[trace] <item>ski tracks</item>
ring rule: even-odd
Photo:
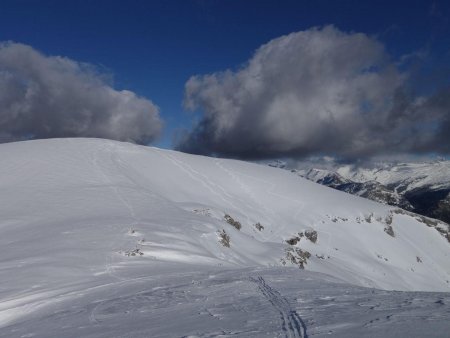
[[[238,209],[236,205],[232,201],[233,197],[224,190],[225,189],[214,183],[205,175],[199,172],[193,168],[188,164],[182,161],[177,159],[170,155],[160,151],[161,150],[157,150],[157,153],[173,163],[176,166],[184,172],[192,179],[198,182],[214,195],[215,195],[224,202],[230,206],[234,209]],[[222,193],[221,195],[217,190],[221,191]],[[228,200],[224,198],[225,195],[228,199]]]
[[[118,199],[129,212],[130,216],[133,220],[133,225],[138,225],[139,221],[132,205],[124,196],[120,191],[118,186],[112,182],[110,178],[106,175],[104,171],[98,163],[99,153],[104,150],[109,150],[111,163],[116,163],[114,156],[117,148],[113,145],[107,148],[105,147],[99,149],[94,155],[93,162],[94,166],[101,175],[105,184],[109,185],[112,190]]]
[[[263,295],[270,303],[279,313],[282,321],[282,329],[285,334],[285,337],[292,338],[308,338],[306,326],[304,322],[294,309],[293,311],[288,300],[281,295],[278,291],[267,284],[263,278],[260,276],[256,278],[250,277],[249,280],[257,285],[260,291]]]
[[[105,169],[99,164],[100,158],[100,154],[103,152],[107,152],[110,154],[109,159],[110,163],[115,163],[114,157],[117,150],[117,147],[113,145],[104,145],[93,153],[91,161],[94,167],[100,175],[103,182],[106,186],[108,186],[119,201],[128,212],[131,219],[132,223],[123,228],[121,232],[125,233],[128,229],[136,227],[139,223],[139,220],[132,205],[120,191],[118,186],[111,180],[105,172]],[[116,274],[114,264],[114,254],[112,253],[106,257],[105,268],[106,272],[112,277],[121,281],[125,281],[128,279],[119,276]],[[126,239],[122,239],[124,240],[112,242],[111,247],[112,250],[118,247],[122,247],[128,243]]]
[[[216,159],[214,164],[218,167],[228,175],[229,175],[234,182],[242,189],[245,194],[247,194],[254,203],[259,206],[260,210],[265,210],[268,208],[265,208],[263,204],[260,203],[258,199],[249,186],[243,183],[240,179],[236,173],[229,169],[224,166],[221,161]],[[250,209],[254,208],[246,201],[241,199],[243,203],[247,204],[250,208]],[[271,210],[270,211],[275,220],[276,218],[275,213]],[[250,222],[250,221],[247,215],[247,221]]]
[[[297,206],[293,218],[296,222],[299,218],[299,214],[304,210],[305,205],[304,201],[293,198],[279,194],[275,192],[277,186],[275,183],[264,180],[258,179],[255,177],[250,176],[242,172],[238,173],[228,168],[226,168],[222,161],[216,159],[215,164],[232,178],[255,203],[261,207],[261,210],[265,210],[271,214],[275,222],[279,218],[272,209],[265,206],[261,203],[252,191],[250,187],[244,184],[238,176],[239,175],[258,182],[262,183],[266,188],[266,194],[274,196],[278,200],[285,200]]]

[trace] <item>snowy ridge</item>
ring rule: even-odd
[[[113,327],[114,307],[126,308],[129,301],[135,306],[160,299],[160,283],[167,283],[174,274],[177,281],[187,278],[180,286],[181,294],[173,288],[167,290],[175,302],[195,289],[190,285],[195,271],[206,279],[204,270],[275,269],[304,266],[305,270],[334,276],[331,280],[388,290],[450,291],[450,246],[446,236],[447,226],[438,222],[431,223],[412,214],[400,213],[392,208],[324,187],[297,177],[285,170],[238,161],[210,158],[98,139],[56,139],[13,143],[0,145],[1,164],[0,169],[0,245],[2,249],[0,260],[0,332],[9,337],[28,327],[20,324],[27,319],[31,326],[46,322],[40,316],[61,311],[61,320],[89,318],[89,329],[105,332],[104,322]],[[250,271],[243,276],[253,297],[256,286],[284,320],[286,335],[306,337],[302,316],[289,301],[271,288],[276,278],[268,280]],[[68,302],[74,302],[74,312],[65,313],[61,307]],[[253,326],[241,335],[257,336]],[[142,288],[144,284],[155,288],[150,294]],[[325,280],[322,275],[310,275],[313,280]]]
[[[312,168],[308,170],[298,171],[298,174],[310,180],[321,184],[328,185],[327,183],[334,185],[349,183],[352,181],[346,179],[337,173],[324,169]]]

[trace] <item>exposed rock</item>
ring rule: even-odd
[[[389,213],[385,218],[384,222],[388,225],[390,226],[392,224],[393,218],[393,214],[391,213]]]
[[[222,230],[218,232],[219,238],[219,243],[220,243],[225,247],[229,248],[230,246],[230,236],[226,233],[224,229],[222,229]]]
[[[236,228],[238,230],[240,230],[242,226],[241,227],[241,223],[233,219],[230,215],[226,214],[224,217],[225,221],[229,224]]]
[[[142,256],[145,254],[138,248],[134,248],[136,249],[125,251],[124,254],[126,256]]]
[[[297,236],[293,237],[285,241],[288,243],[288,244],[293,246],[295,245],[300,241],[301,237]]]
[[[257,230],[260,231],[264,230],[264,226],[262,226],[259,222],[254,225]]]
[[[316,243],[318,238],[318,236],[317,231],[313,230],[306,230],[304,233],[305,237],[311,241],[311,242]]]
[[[384,229],[385,232],[392,237],[395,237],[395,234],[392,226],[391,225],[387,225]]]
[[[286,250],[286,259],[293,264],[298,265],[300,269],[304,269],[304,265],[307,264],[307,260],[311,257],[311,255],[308,251],[300,249],[301,248],[290,248]]]

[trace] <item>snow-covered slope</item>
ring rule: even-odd
[[[112,281],[97,286],[49,296],[25,316],[0,329],[0,337],[62,337],[128,337],[132,338],[165,337],[254,337],[295,337],[383,338],[414,337],[441,338],[448,337],[450,306],[450,293],[398,292],[363,288],[341,283],[328,276],[297,269],[263,268],[228,269],[210,268],[205,271],[171,263],[165,266],[155,264],[149,275]]]
[[[448,229],[445,225],[300,179],[287,171],[239,161],[216,159],[98,139],[56,139],[13,143],[0,145],[0,216],[0,331],[11,337],[16,329],[20,332],[21,321],[39,318],[38,314],[48,314],[61,304],[81,297],[87,306],[78,308],[81,317],[87,310],[92,316],[90,326],[100,322],[91,303],[121,292],[121,286],[128,296],[137,291],[129,286],[153,280],[176,273],[192,275],[193,271],[198,271],[260,267],[304,266],[306,270],[324,273],[351,284],[385,289],[427,291],[450,291],[450,246],[446,237]],[[253,275],[251,282],[271,297],[264,284]],[[280,298],[276,301],[281,312],[290,308]],[[70,311],[77,311],[77,304]]]

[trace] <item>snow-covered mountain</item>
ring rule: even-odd
[[[370,168],[346,166],[342,166],[337,169],[338,173],[343,176],[354,181],[359,182],[376,181],[386,186],[390,187],[399,192],[408,191],[412,191],[425,188],[435,190],[450,189],[450,161],[440,160],[435,161],[412,163],[400,163],[396,164],[390,163],[380,164],[374,168]]]
[[[318,183],[343,191],[393,206],[398,206],[404,209],[441,220],[450,223],[450,161],[435,161],[433,162],[409,163],[394,164],[390,163],[381,163],[372,168],[358,167],[348,165],[340,166],[330,169],[310,168],[298,170],[292,170],[301,176]]]
[[[56,139],[0,144],[0,248],[0,337],[75,337],[153,337],[234,335],[260,337],[263,332],[271,336],[304,337],[308,335],[363,336],[429,333],[437,337],[449,327],[444,315],[449,313],[449,295],[441,293],[416,293],[420,291],[450,292],[450,238],[447,224],[321,186],[280,169],[239,161],[211,158],[99,139]],[[428,316],[434,322],[414,331],[409,326],[417,318]],[[388,333],[382,326],[390,320],[396,329]],[[407,290],[415,293],[399,293],[369,289],[365,287],[387,290]],[[316,315],[310,308],[322,309]]]
[[[406,210],[412,211],[415,209],[408,200],[401,194],[374,180],[370,180],[362,182],[354,181],[341,175],[337,172],[324,169],[312,168],[307,170],[293,170],[299,175],[312,181],[332,188],[352,194],[378,202],[394,206],[397,206]]]

